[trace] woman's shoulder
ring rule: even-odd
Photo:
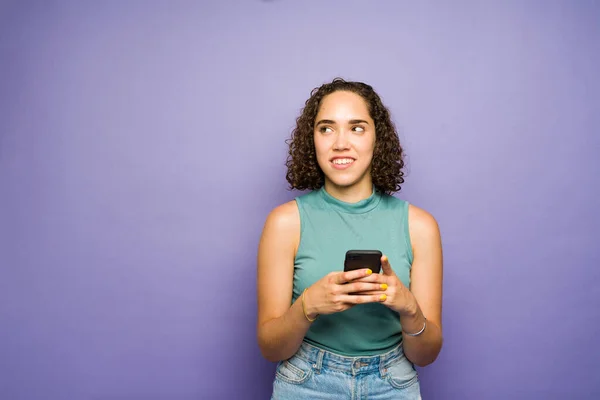
[[[292,233],[300,227],[300,219],[298,207],[295,200],[291,200],[275,207],[270,211],[266,219],[265,228],[281,234]]]
[[[286,249],[290,249],[290,254],[294,254],[297,250],[300,237],[300,221],[299,212],[294,200],[276,206],[270,211],[266,219],[263,229],[260,247],[264,247],[270,251],[275,248],[279,251]]]
[[[440,235],[438,222],[430,212],[422,208],[411,203],[412,204],[408,204],[408,220],[411,236],[416,236],[425,240],[435,238]]]

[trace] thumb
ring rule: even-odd
[[[388,256],[383,255],[381,258],[382,269],[384,274],[385,275],[390,276],[394,276],[395,274],[391,266],[387,257]]]

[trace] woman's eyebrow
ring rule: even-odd
[[[321,119],[323,120],[319,120],[315,125],[326,124],[335,125],[336,123],[335,121],[326,119]],[[348,121],[349,124],[361,124],[359,123],[367,124],[368,126],[368,122],[366,120],[358,119],[353,119]]]
[[[334,125],[335,123],[335,121],[326,119],[323,119],[319,121],[314,125],[327,124]]]

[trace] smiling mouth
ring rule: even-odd
[[[349,158],[339,158],[332,160],[332,162],[335,165],[346,165],[351,164],[356,160]]]

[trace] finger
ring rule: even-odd
[[[343,272],[337,275],[336,283],[341,284],[347,283],[356,279],[363,278],[367,276],[372,275],[372,271],[367,268],[365,269],[360,269],[351,271]]]
[[[386,294],[386,297],[389,298],[389,295],[383,291],[379,290],[375,290],[377,291],[370,291],[354,293],[350,293],[350,295],[357,296],[374,296],[379,297],[383,294]]]
[[[351,294],[366,295],[372,295],[377,294],[379,295],[390,292],[388,285],[385,283],[380,283],[382,284],[377,283],[368,290],[360,290],[351,292]]]
[[[345,303],[350,304],[357,304],[376,303],[380,303],[384,302],[387,298],[387,294],[372,294],[368,295],[359,294],[355,295],[344,295],[340,296],[340,300]]]
[[[354,280],[354,282],[359,282],[378,283],[385,283],[389,284],[389,277],[385,275],[381,274],[373,274]]]
[[[360,293],[370,291],[369,292],[386,290],[388,285],[384,283],[385,284],[377,283],[371,283],[354,281],[342,286],[342,293]]]
[[[389,259],[386,257],[388,256],[383,255],[381,258],[381,262],[383,274],[387,276],[394,276],[395,274],[389,262]]]

